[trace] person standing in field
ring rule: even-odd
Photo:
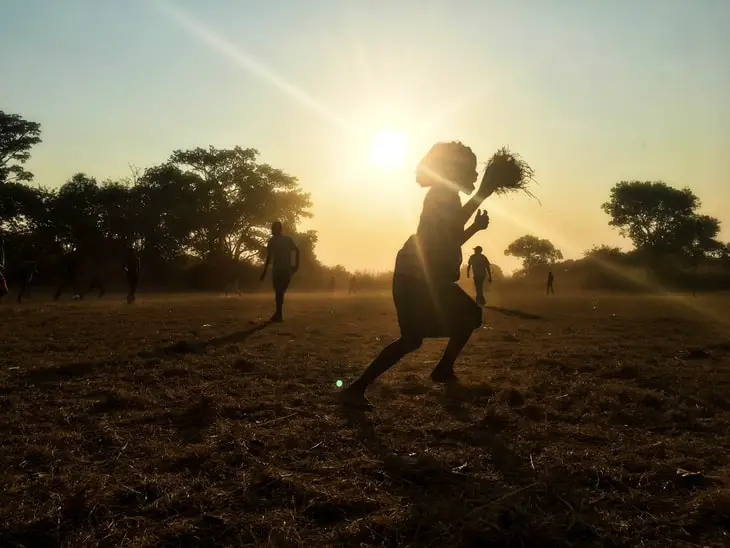
[[[466,277],[470,278],[470,271],[473,275],[476,294],[476,302],[481,306],[486,305],[486,300],[484,296],[484,288],[485,278],[492,284],[491,266],[486,256],[482,254],[483,248],[477,245],[474,249],[474,253],[469,259],[467,268]]]
[[[136,292],[138,285],[141,266],[140,258],[132,247],[127,250],[123,267],[125,271],[125,275],[128,288],[127,303],[130,304],[134,303],[136,299]]]
[[[352,294],[356,293],[357,289],[357,277],[354,275],[350,278],[349,283],[348,294]]]
[[[285,293],[290,283],[292,275],[299,270],[300,253],[298,248],[290,237],[283,235],[282,224],[277,221],[272,224],[272,236],[267,245],[267,253],[261,280],[265,279],[269,265],[272,262],[272,278],[275,296],[276,311],[269,321],[278,322],[283,322],[283,305]],[[292,252],[295,256],[294,264],[292,264]]]
[[[17,303],[20,304],[23,298],[30,296],[30,289],[34,276],[38,274],[38,269],[35,261],[23,261],[20,266],[19,273],[19,277],[21,281],[21,287],[17,297]]]
[[[552,271],[548,271],[547,286],[547,295],[554,294],[554,287],[553,289],[554,277]]]
[[[482,309],[457,285],[462,261],[461,246],[479,231],[487,228],[490,220],[486,212],[477,211],[479,205],[496,188],[488,169],[477,192],[463,207],[459,197],[460,191],[469,194],[475,189],[477,159],[471,149],[459,142],[435,144],[420,163],[416,172],[416,182],[428,189],[416,234],[410,236],[396,256],[392,292],[401,334],[398,339],[384,348],[358,379],[339,393],[340,400],[345,405],[367,409],[373,408],[365,395],[366,389],[379,377],[405,356],[419,348],[425,338],[448,338],[448,343],[441,359],[431,374],[432,381],[442,383],[456,380],[453,364],[475,329],[482,324]],[[465,230],[465,223],[477,212],[474,223]]]
[[[83,298],[83,294],[80,289],[79,284],[79,278],[81,266],[81,255],[77,249],[65,254],[60,257],[60,277],[57,289],[54,295],[54,300],[58,300],[65,289],[70,286],[73,291],[74,298]]]
[[[0,234],[0,299],[6,296],[9,292],[9,290],[6,279],[4,275],[5,269],[5,259],[4,238]]]

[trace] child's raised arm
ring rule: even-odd
[[[496,187],[496,181],[488,169],[486,169],[476,193],[462,206],[462,215],[464,224],[468,221],[477,210],[484,200],[492,194]]]
[[[462,236],[461,245],[465,243],[473,236],[478,232],[487,228],[490,222],[489,217],[487,212],[478,211],[475,219],[474,223],[465,230]]]

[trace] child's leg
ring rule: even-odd
[[[422,339],[401,337],[384,348],[368,367],[358,380],[355,381],[347,390],[354,392],[364,393],[367,387],[409,353],[418,349],[422,343]]]
[[[435,382],[444,382],[456,380],[454,369],[454,364],[459,355],[468,341],[473,331],[470,329],[464,329],[463,331],[451,336],[448,341],[445,351],[441,359],[430,375]]]

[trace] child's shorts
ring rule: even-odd
[[[402,337],[415,338],[442,338],[477,329],[482,325],[482,310],[472,298],[455,283],[449,283],[436,286],[429,286],[424,281],[404,276],[393,276],[393,297]]]

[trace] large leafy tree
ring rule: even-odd
[[[23,168],[23,164],[30,158],[30,149],[35,145],[41,142],[39,123],[27,121],[17,114],[9,114],[0,110],[0,184],[14,182],[29,181],[33,179],[33,174]]]
[[[508,256],[513,256],[522,259],[523,263],[523,269],[528,271],[536,266],[550,264],[563,258],[562,252],[556,248],[548,239],[541,239],[533,235],[525,235],[512,242],[504,252]]]
[[[689,188],[675,189],[663,182],[637,181],[622,181],[612,188],[609,200],[601,208],[611,217],[609,225],[617,227],[622,235],[632,241],[637,250],[647,253],[654,257],[670,254],[677,254],[689,257],[704,256],[719,248],[719,244],[716,239],[721,226],[717,219],[697,213],[702,203]]]
[[[311,206],[310,196],[301,190],[296,178],[266,164],[257,163],[258,150],[248,148],[218,149],[211,147],[175,151],[168,162],[170,166],[193,178],[194,202],[196,206],[196,225],[190,234],[189,246],[200,257],[222,256],[238,259],[251,259],[257,257],[263,247],[268,236],[269,225],[274,220],[279,220],[291,228],[296,226],[302,218],[311,216],[307,209]]]

